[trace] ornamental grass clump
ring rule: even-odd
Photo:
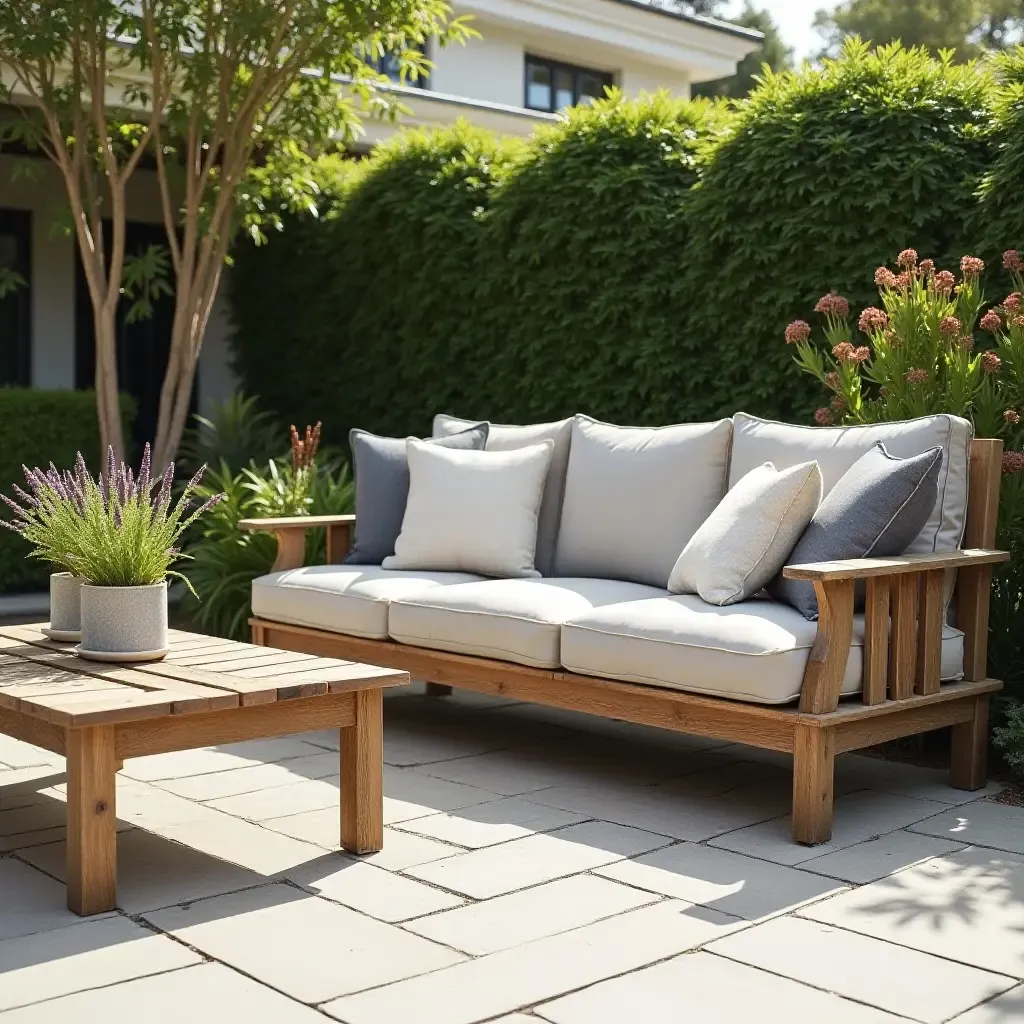
[[[206,467],[196,472],[175,502],[172,496],[174,465],[170,463],[162,476],[152,479],[150,447],[147,443],[137,478],[127,464],[118,462],[110,447],[106,469],[96,481],[91,476],[80,453],[73,472],[60,473],[51,464],[50,471],[24,469],[32,494],[15,487],[20,502],[3,497],[15,513],[15,522],[3,524],[21,534],[33,545],[32,555],[51,562],[96,586],[124,587],[153,585],[173,576],[189,581],[169,567],[183,556],[176,542],[197,518],[220,501],[222,494],[209,495],[195,508],[192,503]]]

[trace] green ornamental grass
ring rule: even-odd
[[[162,476],[152,479],[150,445],[146,445],[138,476],[109,449],[106,471],[94,481],[80,452],[73,471],[58,471],[52,463],[47,471],[23,467],[30,493],[15,485],[18,502],[4,495],[3,499],[15,512],[15,521],[0,523],[24,537],[33,547],[31,554],[98,586],[143,586],[158,583],[170,577],[180,578],[192,589],[188,580],[169,566],[183,556],[176,542],[197,518],[220,501],[222,494],[209,495],[198,507],[190,507],[206,467],[201,468],[188,482],[176,502],[171,499],[175,464],[169,464]]]

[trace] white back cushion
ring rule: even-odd
[[[561,514],[566,471],[569,455],[572,424],[572,417],[557,421],[527,425],[489,424],[488,439],[484,448],[489,451],[509,451],[551,440],[554,444],[540,512],[536,556],[536,566],[542,576],[551,576],[559,521]],[[467,420],[444,414],[437,414],[433,422],[433,436],[439,437],[461,432],[481,421]]]
[[[394,554],[384,559],[381,568],[463,572],[499,577],[539,577],[534,565],[539,511],[554,442],[550,441],[509,452],[496,452],[448,449],[410,438],[407,442],[410,482],[409,497]]]
[[[729,474],[730,489],[755,468],[770,460],[779,471],[812,460],[817,462],[822,476],[822,498],[826,495],[858,459],[881,440],[892,455],[902,458],[918,455],[935,446],[943,447],[936,505],[927,523],[908,549],[912,553],[954,550],[960,545],[966,520],[968,465],[972,428],[968,421],[951,415],[941,414],[904,421],[849,427],[808,427],[765,420],[743,413],[733,416],[733,440]]]
[[[672,569],[683,548],[723,497],[726,486],[731,420],[654,428],[614,426],[579,415],[574,420],[564,500],[555,559],[556,577],[597,577],[629,581],[665,588]]]

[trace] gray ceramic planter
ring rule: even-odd
[[[63,642],[78,642],[81,638],[80,613],[82,580],[68,572],[52,573],[50,579],[50,626],[43,631],[52,639]]]
[[[167,584],[163,581],[157,584],[142,586],[110,587],[83,583],[81,593],[81,643],[76,652],[82,657],[103,661],[130,661],[157,660],[167,655]]]

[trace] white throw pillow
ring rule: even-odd
[[[822,478],[817,462],[805,462],[778,472],[770,461],[750,471],[735,484],[689,541],[676,562],[669,579],[668,590],[675,594],[697,593],[706,603],[722,606],[740,602],[759,592],[780,570],[810,521],[821,500]]]
[[[512,451],[477,451],[448,449],[411,439],[406,442],[410,477],[409,497],[394,554],[382,560],[382,568],[471,572],[494,577],[539,577],[535,564],[539,511],[554,444],[551,440]]]

